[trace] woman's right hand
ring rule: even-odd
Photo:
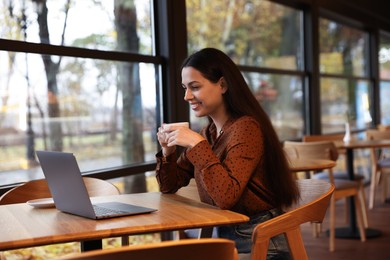
[[[168,140],[167,133],[164,131],[163,126],[160,126],[158,129],[157,135],[157,139],[159,142],[162,148],[163,155],[166,157],[167,156],[174,152],[176,148],[174,147],[168,147]]]
[[[157,137],[160,144],[162,148],[164,156],[167,156],[175,151],[177,145],[188,148],[192,148],[198,143],[204,140],[204,137],[190,129],[188,125],[168,124],[163,124],[158,130]]]

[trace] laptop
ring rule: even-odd
[[[72,153],[45,151],[35,151],[40,162],[44,175],[46,179],[56,207],[60,211],[92,219],[102,219],[148,213],[156,211],[156,209],[139,206],[118,202],[109,202],[92,204],[92,203],[85,185],[75,157]]]

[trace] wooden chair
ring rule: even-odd
[[[378,124],[377,127],[378,130],[382,131],[386,131],[390,130],[390,125],[380,124]]]
[[[297,150],[293,147],[283,147],[284,152],[286,157],[289,162],[293,161],[293,160],[298,158],[298,154]],[[296,180],[297,179],[300,177],[298,177],[298,173],[294,171],[293,173]]]
[[[334,184],[335,188],[334,194],[331,201],[330,208],[330,224],[329,247],[330,251],[334,251],[335,247],[335,201],[349,197],[353,197],[356,205],[356,214],[358,221],[359,229],[361,236],[361,242],[366,240],[363,216],[365,213],[361,206],[359,197],[360,187],[359,183],[354,181],[339,179],[334,178],[332,169],[328,170],[330,184]],[[294,147],[297,151],[299,157],[303,158],[324,159],[337,160],[338,156],[337,149],[332,141],[307,142],[302,142],[284,141],[284,147]]]
[[[387,188],[387,179],[390,175],[390,172],[385,170],[390,168],[390,157],[389,153],[385,153],[385,149],[379,149],[371,148],[371,158],[372,164],[371,179],[369,199],[369,208],[371,209],[374,207],[376,190],[379,184],[382,183],[382,193],[381,200],[383,204],[386,198]],[[366,138],[370,140],[377,140],[390,139],[390,130],[385,130],[371,129],[366,131]]]
[[[290,161],[294,159],[298,158],[298,153],[296,149],[294,148],[296,147],[283,147],[284,152],[288,160]]]
[[[359,184],[360,188],[360,201],[362,206],[364,210],[363,218],[365,227],[368,227],[368,207],[366,201],[366,196],[364,187],[364,183],[365,177],[361,174],[355,173],[354,178]],[[342,134],[332,134],[328,135],[307,135],[303,136],[302,141],[305,142],[332,141],[333,142],[342,142],[344,135]],[[349,180],[349,177],[346,171],[333,172],[333,177],[336,179]],[[320,173],[315,175],[315,178],[328,179],[328,173]],[[338,156],[336,162],[339,158],[340,154],[341,154],[345,157],[346,152],[345,149],[337,149]],[[348,215],[345,216],[348,218]]]
[[[41,179],[39,180],[35,180],[29,181],[18,186],[10,190],[3,194],[0,198],[0,205],[19,203],[23,203],[35,199],[48,198],[52,197],[49,188],[45,179]],[[88,192],[91,197],[95,196],[116,195],[120,194],[118,188],[109,182],[99,179],[88,177],[83,177],[84,182],[86,185]]]
[[[345,134],[333,134],[325,135],[319,134],[321,135],[304,135],[302,139],[303,142],[309,142],[328,141],[332,141],[334,142],[343,141],[344,135]],[[341,154],[345,154],[345,150],[339,150],[338,153]]]
[[[61,259],[76,260],[74,259],[87,260],[112,260],[131,259],[154,260],[197,260],[201,259],[226,260],[238,260],[238,256],[234,241],[225,239],[215,238],[205,238],[203,239],[189,239],[169,241],[139,245],[133,245],[128,247],[124,247],[112,249],[100,250],[93,251],[77,254],[62,258]]]
[[[342,141],[344,136],[343,134],[330,134],[328,135],[306,135],[303,137],[303,141],[307,142],[318,141]]]
[[[334,185],[326,181],[313,179],[304,179],[300,180],[297,180],[301,194],[300,201],[285,213],[279,216],[257,225],[253,232],[252,239],[253,243],[252,248],[252,260],[265,260],[267,256],[267,252],[270,238],[282,234],[284,234],[287,240],[292,258],[302,260],[308,259],[302,238],[300,228],[301,224],[309,222],[322,222],[325,215],[334,190]]]
[[[303,136],[302,141],[305,142],[310,142],[327,141],[338,142],[342,142],[343,140],[344,135],[342,134],[334,134],[330,135],[307,135]],[[348,176],[346,172],[336,172],[338,173],[334,173],[334,177],[338,179],[348,179]],[[361,181],[363,186],[364,176],[360,174],[359,174],[355,174],[355,180]],[[345,149],[338,149],[338,155],[345,155],[346,152]],[[364,189],[363,192],[364,197],[365,197],[364,193]]]

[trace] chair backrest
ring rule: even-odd
[[[299,158],[298,152],[295,147],[291,146],[284,146],[283,149],[285,154],[287,158],[287,159],[291,161],[291,160]]]
[[[366,138],[370,140],[377,140],[390,139],[390,130],[384,130],[372,129],[368,129],[366,132]]]
[[[303,142],[308,142],[325,141],[342,141],[344,137],[344,135],[342,134],[334,134],[330,135],[304,135],[302,139]]]
[[[298,259],[303,260],[308,259],[302,238],[300,228],[301,224],[309,222],[316,222],[321,223],[323,220],[330,202],[331,197],[334,191],[334,185],[323,180],[313,179],[303,179],[301,180],[297,180],[301,194],[301,198],[299,202],[290,209],[286,213],[257,225],[252,236],[252,260],[264,260],[266,259],[270,238],[281,234],[285,235],[293,259]]]
[[[390,130],[389,130],[370,129],[366,131],[366,139],[371,140],[386,140],[386,139],[390,140]],[[381,160],[386,157],[390,157],[389,153],[390,153],[388,148],[371,148],[371,156],[372,164],[375,165]]]
[[[338,157],[338,153],[337,149],[335,145],[332,141],[318,141],[306,142],[284,141],[284,149],[295,149],[297,153],[299,158],[322,159],[326,159],[330,160],[337,161]]]
[[[139,245],[134,245],[127,247],[122,247],[113,249],[97,250],[69,256],[59,259],[64,259],[101,260],[114,260],[128,259],[157,260],[197,260],[201,259],[226,260],[238,260],[238,256],[234,241],[225,239],[215,238],[204,238],[202,239],[187,239],[171,241],[166,241],[158,243],[154,243]]]
[[[6,192],[0,198],[0,205],[10,204],[17,203],[23,203],[35,199],[48,198],[52,197],[49,188],[45,179],[38,180],[29,181]],[[117,187],[111,183],[107,181],[95,178],[87,177],[83,177],[84,182],[87,188],[88,192],[91,197],[95,196],[114,195],[120,194],[120,193]]]
[[[327,141],[338,142],[342,142],[344,137],[344,134],[328,134],[326,135],[307,135],[303,136],[302,141],[305,142],[310,142]],[[342,155],[346,153],[346,150],[344,149],[338,149],[338,153],[340,156],[340,154]]]
[[[381,131],[385,131],[390,130],[390,125],[378,124],[377,127],[377,129]]]

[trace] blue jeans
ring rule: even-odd
[[[218,237],[234,240],[238,251],[238,253],[250,253],[252,245],[252,235],[253,231],[257,224],[264,222],[283,213],[281,210],[275,209],[263,212],[250,218],[249,222],[237,225],[226,226],[222,226],[217,228],[217,233]],[[278,235],[278,236],[271,238],[269,246],[267,255],[267,259],[271,260],[282,259],[291,259],[286,239],[285,239],[284,235]]]

